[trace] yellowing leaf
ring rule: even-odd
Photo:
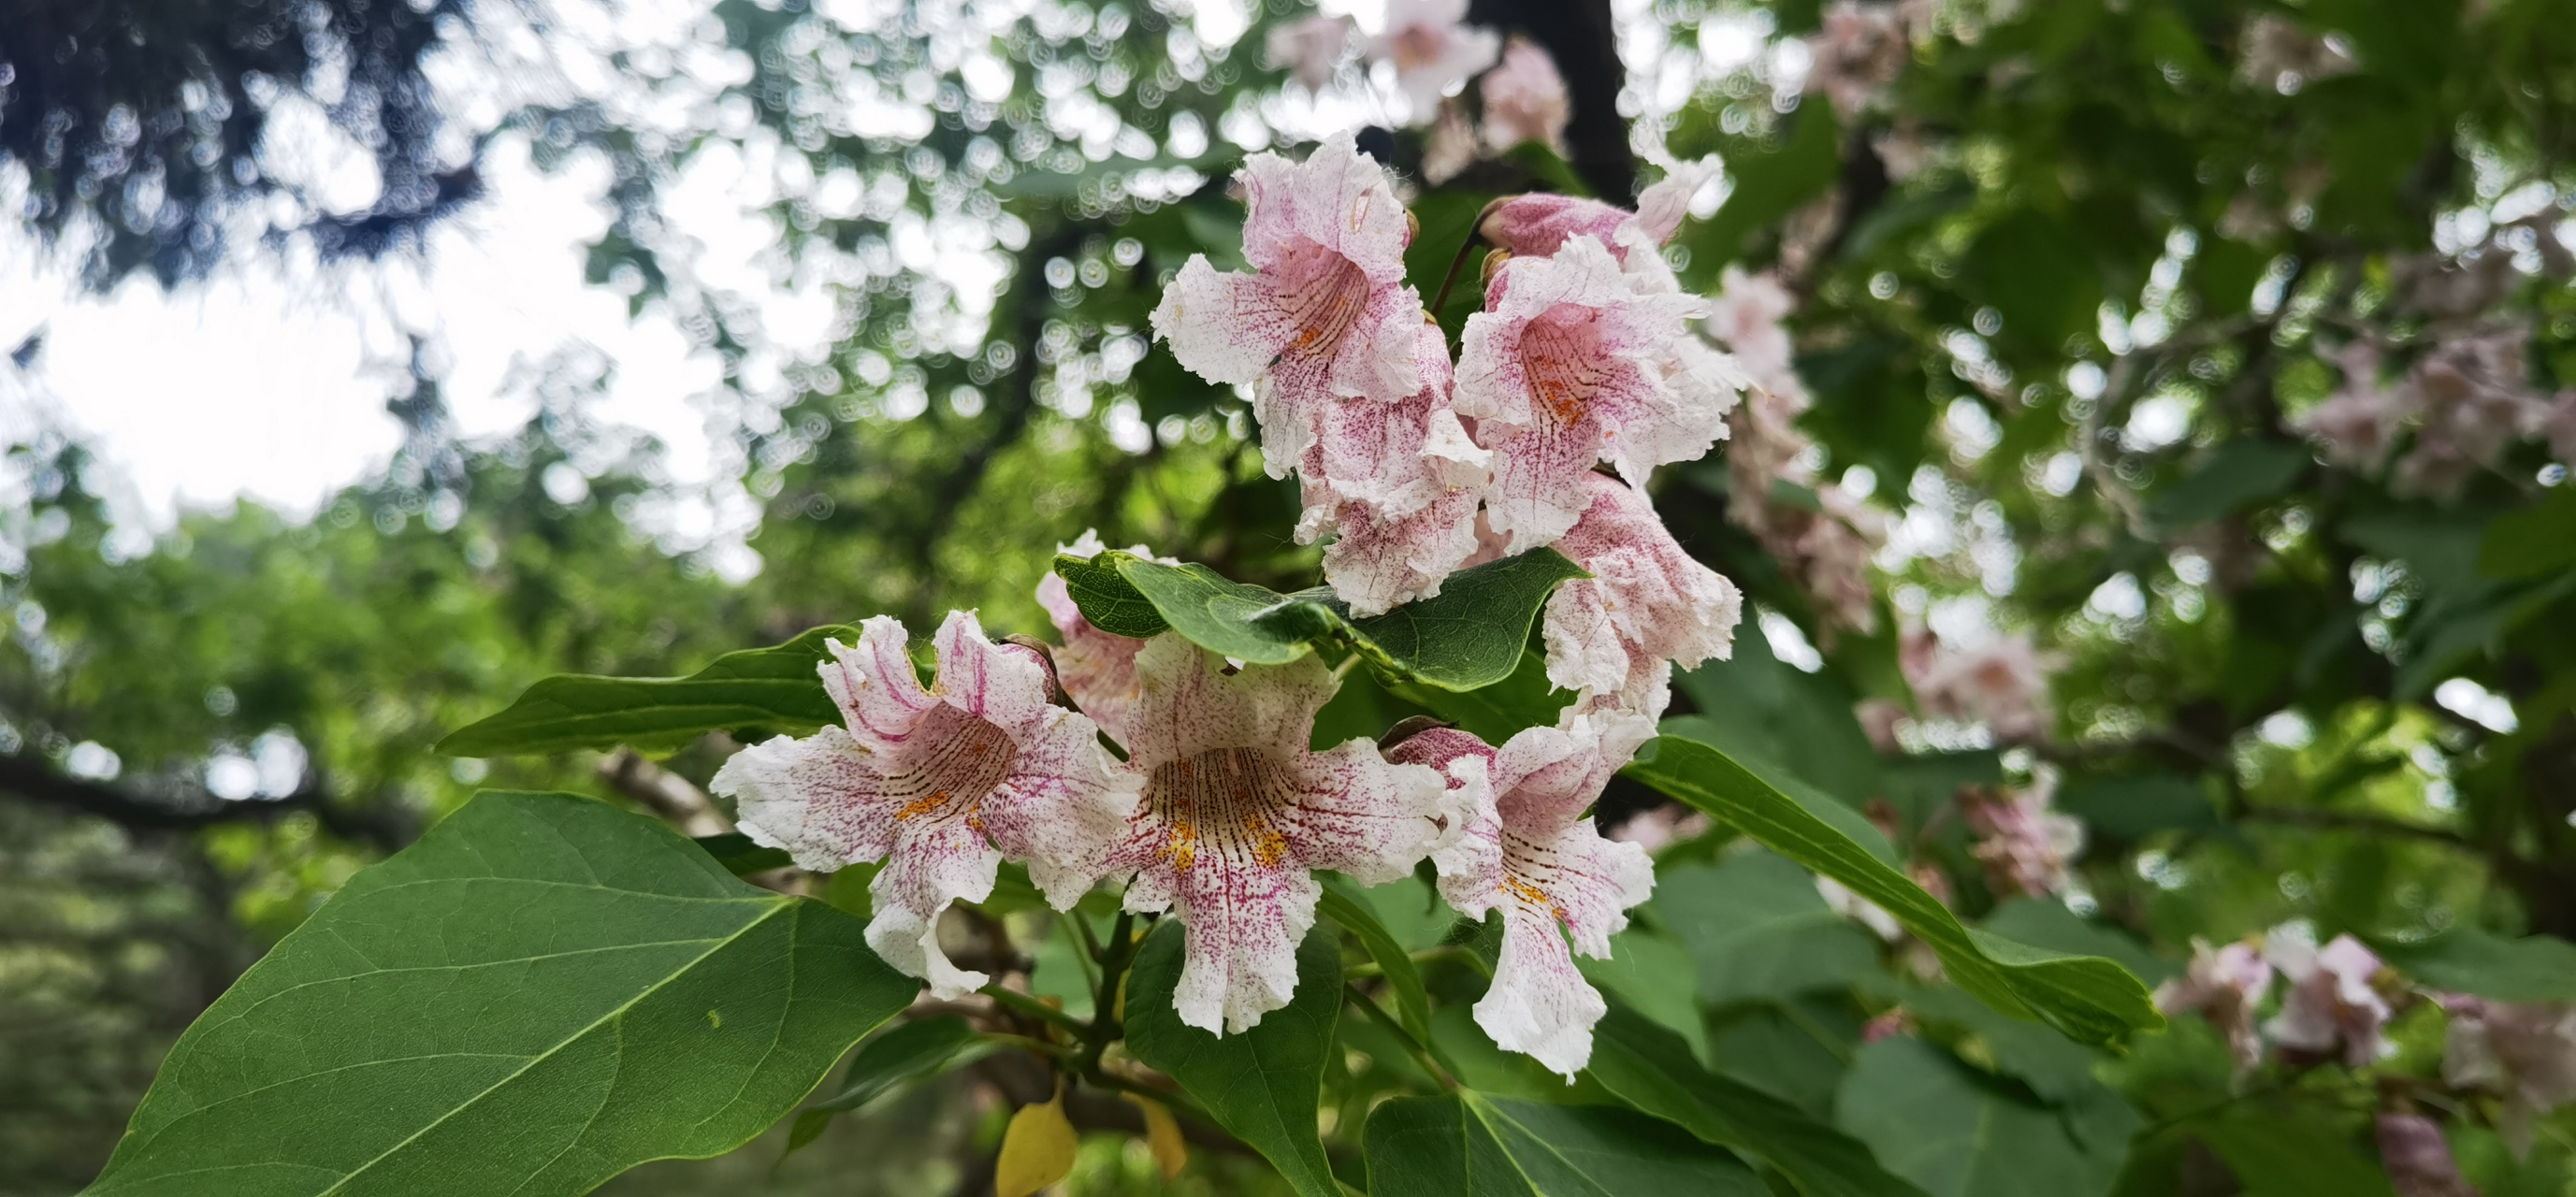
[[[1073,1166],[1079,1138],[1063,1110],[1061,1087],[1049,1102],[1024,1106],[1016,1112],[1007,1127],[996,1170],[995,1197],[1029,1197],[1065,1178]]]
[[[1126,1099],[1140,1107],[1145,1124],[1147,1144],[1165,1181],[1173,1180],[1186,1164],[1188,1152],[1185,1140],[1174,1116],[1159,1102],[1134,1094],[1126,1094]]]

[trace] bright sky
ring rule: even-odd
[[[403,329],[429,333],[447,358],[442,393],[468,438],[510,433],[533,414],[532,370],[567,347],[588,347],[613,370],[590,414],[660,439],[673,482],[714,484],[704,499],[678,504],[658,531],[675,547],[732,539],[757,513],[733,479],[733,428],[764,415],[726,388],[716,356],[695,350],[667,314],[650,308],[631,321],[623,294],[583,283],[584,250],[610,222],[603,163],[548,174],[531,166],[524,142],[505,135],[485,152],[486,200],[437,226],[424,257],[331,266],[245,247],[214,278],[167,292],[141,278],[104,297],[87,293],[22,230],[0,224],[0,351],[42,332],[44,351],[25,375],[0,357],[0,434],[51,424],[82,435],[124,481],[131,519],[165,528],[181,508],[219,507],[241,496],[298,515],[386,463],[401,430],[383,406],[409,352]],[[723,87],[748,75],[748,61],[703,39],[703,0],[551,0],[551,35],[487,29],[497,53],[534,69],[453,54],[432,68],[461,128],[493,128],[511,104],[579,92],[646,126],[678,128],[707,120]],[[780,360],[824,361],[830,350],[834,300],[827,280],[787,267],[761,209],[780,194],[774,144],[756,135],[741,152],[719,141],[664,193],[664,215],[695,242],[697,281],[755,304],[774,359],[754,362],[743,378],[759,391]],[[373,166],[353,144],[335,148],[317,117],[312,143],[264,148],[265,167],[361,208],[374,196]],[[968,291],[991,288],[989,251],[965,247],[904,262]],[[1669,47],[1639,0],[1622,0],[1624,49],[1633,63],[1702,52]],[[1267,115],[1281,127],[1346,126],[1365,117],[1358,100],[1341,97]],[[1169,0],[1218,37],[1240,33],[1239,2]],[[607,67],[610,48],[641,49],[678,69],[652,85]],[[825,9],[855,28],[883,15],[872,0],[831,0]],[[1327,0],[1370,30],[1383,20],[1383,0]],[[993,0],[978,21],[1016,20],[1028,0]],[[17,205],[8,172],[0,172],[0,211]]]
[[[583,244],[606,226],[602,171],[548,177],[529,165],[522,144],[506,142],[485,163],[492,199],[439,226],[422,261],[324,268],[256,253],[241,253],[215,278],[167,292],[141,278],[104,297],[87,294],[24,233],[0,233],[0,347],[43,331],[35,392],[15,387],[16,401],[50,407],[39,413],[90,437],[129,482],[153,525],[166,525],[179,505],[216,507],[242,495],[292,512],[308,512],[328,493],[385,463],[398,444],[401,429],[383,405],[408,345],[385,314],[439,330],[453,363],[444,390],[461,429],[471,437],[509,432],[534,413],[523,371],[567,343],[588,343],[614,363],[617,373],[597,414],[662,438],[682,479],[703,479],[712,459],[701,395],[721,379],[714,357],[694,353],[671,322],[652,315],[630,324],[622,296],[583,284]]]

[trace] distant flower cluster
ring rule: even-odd
[[[2441,1071],[2443,1084],[2460,1091],[2493,1094],[2501,1099],[2500,1129],[2513,1152],[2529,1152],[2536,1118],[2576,1099],[2576,1007],[2565,1003],[2517,1003],[2420,989],[2399,975],[2359,941],[2346,934],[2319,946],[2303,924],[2290,924],[2255,938],[2214,948],[2197,940],[2187,972],[2157,989],[2157,1005],[2169,1015],[2198,1014],[2225,1037],[2243,1073],[2271,1058],[2291,1068],[2333,1063],[2359,1070],[2397,1053],[2385,1030],[2400,1006],[2429,999],[2449,1015]],[[2407,1110],[2382,1112],[2377,1135],[2392,1178],[2416,1182],[2400,1192],[2467,1192],[2439,1187],[2463,1183],[2437,1128]],[[2263,1018],[2277,979],[2283,983],[2271,1017]]]
[[[1569,92],[1554,59],[1537,43],[1465,24],[1467,0],[1393,0],[1381,34],[1364,41],[1349,17],[1319,15],[1270,29],[1265,62],[1311,94],[1322,92],[1347,67],[1358,66],[1389,107],[1393,125],[1429,129],[1421,171],[1434,186],[1449,180],[1483,157],[1501,155],[1524,143],[1538,143],[1562,153],[1572,112]],[[1474,112],[1467,102],[1472,89]]]

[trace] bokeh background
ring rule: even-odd
[[[666,675],[824,623],[976,605],[996,630],[1044,630],[1030,592],[1057,544],[1090,529],[1286,589],[1314,580],[1317,550],[1291,542],[1295,493],[1262,473],[1243,394],[1197,381],[1150,342],[1144,314],[1189,253],[1234,254],[1242,212],[1225,183],[1244,155],[1352,129],[1403,178],[1421,222],[1415,277],[1437,280],[1490,196],[1541,188],[1627,199],[1680,161],[1718,159],[1668,259],[1722,308],[1708,331],[1765,372],[1718,455],[1659,477],[1656,502],[1687,545],[1750,596],[1736,657],[1683,678],[1676,714],[1876,818],[1964,913],[2170,976],[2192,949],[2285,924],[2403,938],[2457,927],[2576,936],[2576,287],[2576,5],[2566,0],[1476,0],[1471,4],[1280,0],[0,0],[0,1063],[0,1194],[65,1194],[93,1176],[172,1039],[231,979],[352,875],[485,786],[576,789],[671,815],[726,746],[665,760],[449,760],[429,746],[554,671]],[[1635,933],[1656,988],[1688,996],[1709,1060],[1830,1112],[1893,953],[1789,875],[1622,785],[1599,817],[1663,853],[1663,890]],[[991,1081],[966,1071],[891,1099],[784,1158],[783,1130],[721,1160],[646,1166],[608,1192],[925,1193],[972,1185],[999,1132]],[[2245,1139],[2154,1137],[2233,1093],[2224,1044],[2189,1020],[2130,1060],[2075,1064],[2085,1088],[2052,1094],[1966,1035],[1943,1048],[2068,1127],[2098,1098],[2131,1109],[2133,1137],[2071,1146],[2132,1193],[2256,1191]],[[2487,1102],[2424,1082],[2463,1168],[2490,1193],[2568,1194],[2575,1136],[2563,1111],[2517,1156]],[[2255,1102],[2291,1145],[2372,1160],[2366,1123],[2387,1079]],[[1997,867],[1977,812],[2024,797],[2083,827],[2038,874]],[[1166,1192],[1140,1146],[1106,1135],[1087,1143],[1075,1192]],[[2392,1077],[2439,1076],[2440,1013],[2420,1003],[2398,1020]],[[1201,1158],[1168,1192],[1265,1192],[1258,1166]],[[1408,29],[1484,43],[1490,58],[1430,61]],[[1991,1175],[1953,1192],[2025,1192]]]

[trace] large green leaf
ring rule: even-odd
[[[751,888],[666,826],[575,795],[485,793],[406,850],[364,871],[236,983],[179,1039],[92,1193],[126,1195],[578,1194],[650,1158],[714,1156],[739,1146],[794,1107],[853,1042],[911,1002],[920,985],[888,968],[865,946],[862,923],[827,906]]]
[[[1767,1186],[1737,1158],[1653,1119],[1616,1107],[1549,1105],[1465,1090],[1439,1097],[1399,1098],[1380,1105],[1371,1115],[1364,1134],[1371,1197],[1665,1197],[1671,1195],[1765,1197]]]
[[[827,659],[826,638],[855,642],[856,628],[830,626],[813,629],[777,647],[727,653],[694,674],[680,678],[623,678],[565,674],[538,681],[507,709],[449,734],[436,750],[460,757],[538,754],[629,745],[646,750],[678,747],[710,731],[806,732],[841,718],[821,682],[816,666]]]
[[[2298,1117],[2235,1102],[2212,1116],[2184,1122],[2168,1133],[2199,1139],[2225,1163],[2247,1192],[2268,1197],[2392,1197],[2394,1188],[2380,1164],[2354,1148],[2351,1134],[2308,1117]]]
[[[800,1111],[787,1148],[791,1152],[813,1141],[838,1113],[856,1110],[908,1080],[946,1068],[979,1040],[980,1036],[962,1017],[947,1015],[902,1023],[869,1040],[852,1058],[839,1092]]]
[[[1938,954],[1951,980],[2004,1013],[2039,1017],[2078,1041],[2115,1044],[2134,1031],[2163,1026],[2145,985],[2112,960],[2046,951],[1962,926],[1953,914],[1857,838],[1822,816],[1840,805],[1828,799],[1799,802],[1713,747],[1667,734],[1651,744],[1627,770],[1629,776],[1705,812],[1800,865],[1830,877],[1883,908]]]
[[[1356,618],[1328,588],[1318,587],[1287,594],[1228,580],[1202,564],[1167,565],[1113,550],[1088,559],[1060,555],[1055,566],[1079,607],[1095,625],[1121,635],[1150,636],[1168,628],[1213,651],[1254,664],[1283,664],[1294,660],[1318,641],[1346,642],[1372,663],[1394,676],[1449,690],[1472,690],[1512,676],[1537,614],[1557,584],[1584,573],[1553,549],[1541,549],[1458,572],[1444,582],[1441,594],[1372,617]]]
[[[2576,1001],[2576,944],[2541,934],[2519,939],[2499,937],[2471,927],[2462,927],[2414,944],[2374,938],[2372,945],[2386,962],[2417,981],[2436,988],[2499,1000],[2525,1002]]]
[[[1376,916],[1359,886],[1338,874],[1320,878],[1323,888],[1318,912],[1358,936],[1383,973],[1397,1000],[1397,1018],[1416,1039],[1428,1043],[1430,1036],[1430,1012],[1426,988],[1411,956]]]
[[[1775,1096],[1701,1067],[1680,1037],[1616,1002],[1594,1030],[1594,1048],[1588,1075],[1610,1092],[1639,1109],[1679,1125],[1701,1139],[1765,1160],[1809,1197],[1922,1197],[1914,1186],[1882,1169],[1866,1145]]]
[[[1554,687],[1547,677],[1544,656],[1525,647],[1520,661],[1506,678],[1472,691],[1451,691],[1417,682],[1395,681],[1386,687],[1389,693],[1442,717],[1491,744],[1500,745],[1521,730],[1536,726],[1553,726],[1575,693]]]
[[[1860,976],[1881,971],[1877,941],[1831,909],[1818,891],[1812,873],[1773,853],[1756,850],[1729,857],[1718,864],[1686,865],[1659,877],[1652,905],[1657,915],[1688,946],[1696,962],[1701,998],[1715,1005],[1752,998],[1780,997],[1812,989],[1845,985]]]
[[[1935,1197],[2102,1197],[2116,1180],[2138,1117],[2118,1095],[2095,1085],[2074,1102],[2047,1105],[1959,1062],[1946,1051],[1918,1039],[1900,1036],[1864,1046],[1843,1083],[1836,1117],[1845,1130],[1870,1143],[1886,1166]]]
[[[1318,1091],[1343,998],[1339,948],[1330,930],[1312,931],[1297,950],[1298,982],[1289,1006],[1269,1012],[1251,1029],[1221,1037],[1180,1022],[1173,1001],[1183,961],[1184,930],[1177,920],[1165,919],[1140,947],[1126,988],[1126,1043],[1142,1061],[1175,1079],[1224,1129],[1262,1153],[1302,1197],[1341,1197],[1317,1132]]]

